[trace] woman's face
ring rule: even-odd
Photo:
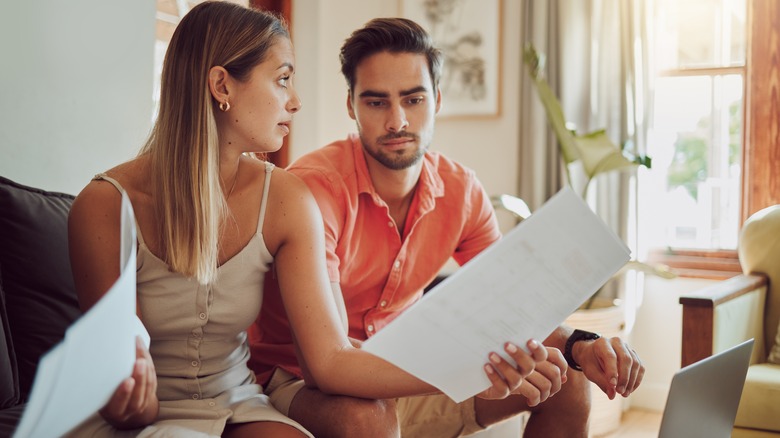
[[[293,87],[294,57],[292,45],[288,39],[280,37],[268,50],[265,60],[253,68],[248,78],[243,82],[231,77],[229,97],[230,109],[226,112],[220,112],[222,116],[218,118],[221,145],[237,147],[240,152],[274,152],[282,146],[284,136],[289,134],[292,115],[300,109],[301,103]]]

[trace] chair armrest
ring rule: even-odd
[[[767,278],[759,273],[748,275],[738,275],[727,280],[719,282],[695,292],[680,297],[679,302],[683,305],[682,342],[682,356],[681,365],[685,366],[698,361],[743,340],[755,337],[755,346],[752,363],[763,354],[763,318],[766,295]]]

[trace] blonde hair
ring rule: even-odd
[[[184,17],[173,34],[163,63],[159,116],[140,155],[148,154],[150,159],[152,188],[163,260],[169,265],[171,270],[196,279],[202,284],[212,283],[216,279],[221,229],[228,212],[226,200],[220,185],[218,133],[214,114],[218,104],[212,97],[208,84],[208,71],[215,66],[223,66],[236,80],[246,80],[253,68],[264,60],[268,50],[280,37],[290,38],[285,23],[276,15],[226,2],[213,1],[199,4]]]

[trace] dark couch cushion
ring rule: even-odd
[[[19,405],[6,409],[0,410],[0,437],[11,437],[20,421],[25,408],[26,408],[26,404],[19,404]]]
[[[2,278],[0,278],[0,409],[4,409],[17,405],[20,397],[19,390],[19,385],[16,358],[9,328],[2,285]]]
[[[0,275],[2,279],[10,331],[18,367],[20,393],[22,401],[26,401],[40,356],[62,339],[67,328],[80,314],[69,261],[67,230],[67,216],[74,197],[67,194],[43,191],[16,183],[0,176]]]

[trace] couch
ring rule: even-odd
[[[67,216],[74,197],[68,194],[44,191],[20,184],[0,176],[0,437],[10,436],[20,419],[33,382],[40,357],[63,338],[66,329],[80,314],[69,262],[67,232]]]
[[[745,223],[739,236],[738,255],[744,273],[725,281],[720,282],[680,298],[683,309],[682,367],[750,338],[755,338],[755,345],[736,419],[732,438],[780,437],[780,334],[778,325],[780,321],[780,205],[773,205],[752,215]]]

